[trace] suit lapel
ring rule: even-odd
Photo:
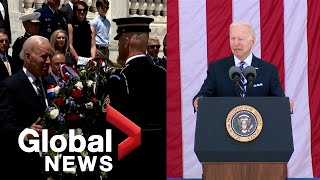
[[[17,75],[22,87],[24,87],[24,91],[32,96],[37,99],[38,97],[36,92],[33,87],[31,83],[23,71],[24,70],[20,70],[17,74]]]
[[[260,76],[261,72],[260,74],[261,69],[260,64],[261,66],[261,59],[259,59],[253,55],[251,67],[252,66],[255,68],[257,77],[256,78],[256,79]]]
[[[3,61],[2,60],[1,58],[0,61],[0,71],[2,71],[1,74],[4,75],[6,76],[4,77],[8,77],[9,75],[6,67]]]
[[[261,59],[258,58],[253,55],[252,60],[251,66],[255,68],[256,72],[256,77],[253,83],[256,84],[254,83],[258,81],[255,80],[261,76]],[[246,96],[250,96],[251,95],[252,87],[251,88],[247,88]]]
[[[226,61],[225,62],[225,67],[227,74],[226,72],[225,77],[226,81],[231,81],[229,75],[229,69],[233,66],[235,66],[234,61],[234,57],[233,55],[229,57],[228,57]],[[232,81],[232,90],[235,96],[240,96],[240,94],[239,90]]]
[[[18,78],[20,82],[22,88],[23,86],[24,92],[25,93],[30,95],[30,99],[34,99],[31,101],[37,101],[34,105],[34,106],[38,106],[41,107],[41,103],[41,102],[38,95],[37,94],[31,83],[23,71],[24,70],[21,70],[17,73],[18,77]],[[46,93],[46,89],[44,89],[45,91]],[[45,104],[42,105],[46,106]],[[46,108],[44,107],[42,107],[42,108]]]

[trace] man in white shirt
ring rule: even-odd
[[[98,12],[98,16],[95,17],[90,23],[94,28],[96,36],[95,36],[97,52],[97,56],[102,56],[106,58],[104,59],[109,59],[109,35],[111,24],[109,20],[107,19],[106,15],[109,8],[109,4],[108,0],[97,0],[96,5],[97,10]]]

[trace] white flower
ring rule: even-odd
[[[67,141],[69,137],[69,134],[63,133],[62,135],[64,136]]]
[[[69,167],[74,169],[70,171],[64,171],[65,173],[72,174],[76,174],[76,172],[77,166],[76,165]]]
[[[76,88],[80,90],[84,89],[83,88],[83,85],[81,81],[78,81],[75,85]]]
[[[81,128],[77,128],[75,131],[75,135],[83,135],[82,130]]]
[[[56,86],[54,89],[54,93],[57,95],[59,93],[60,87],[61,86]]]
[[[82,118],[85,116],[83,114],[79,114],[79,117]]]
[[[87,103],[85,103],[85,107],[88,109],[92,109],[93,107],[93,103],[91,102]]]
[[[58,109],[54,109],[52,110],[51,110],[49,114],[51,119],[56,119],[57,118],[59,114],[59,110]]]
[[[87,80],[86,83],[88,87],[91,87],[94,82],[91,80]]]
[[[81,154],[83,157],[88,156],[88,151],[85,150],[81,152]]]
[[[62,157],[62,154],[58,153],[57,154],[59,161]]]

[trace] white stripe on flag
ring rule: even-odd
[[[301,178],[313,177],[312,167],[310,135],[311,130],[310,123],[310,115],[309,108],[308,93],[308,66],[307,21],[307,1],[300,1],[284,0],[284,31],[285,67],[285,91],[286,95],[293,98],[295,102],[294,111],[297,112],[292,115],[292,121],[294,145],[294,152],[288,164],[288,177]]]
[[[243,0],[233,0],[232,5],[232,11],[233,21],[243,20],[246,21],[250,22],[253,26],[255,30],[256,40],[256,42],[252,50],[252,51],[256,57],[261,57],[261,47],[260,28],[260,0],[254,0],[246,1],[246,3],[243,3]]]
[[[194,95],[198,92],[206,75],[207,63],[207,47],[206,24],[206,0],[201,0],[195,1],[189,0],[179,4],[179,11],[180,45],[180,57],[181,79],[182,118],[183,148],[183,169],[185,169],[183,176],[186,177],[201,177],[202,171],[201,165],[196,156],[193,148],[194,144],[195,118],[196,114],[193,112],[192,99]]]

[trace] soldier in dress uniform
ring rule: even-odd
[[[112,20],[118,25],[117,34],[114,40],[119,40],[118,46],[119,54],[118,60],[124,61],[124,68],[117,71],[110,76],[110,105],[116,109],[136,124],[142,128],[142,139],[141,146],[131,153],[119,161],[116,167],[119,172],[116,177],[119,179],[143,179],[162,180],[166,179],[166,148],[166,96],[166,71],[162,68],[150,62],[145,53],[147,48],[150,29],[149,24],[154,21],[152,18],[140,17],[132,17],[128,18],[122,18]]]
[[[17,68],[21,69],[23,65],[23,60],[20,59],[19,55],[22,49],[22,47],[24,43],[27,39],[28,38],[33,35],[37,35],[39,27],[39,22],[40,24],[39,18],[41,14],[39,12],[36,12],[22,16],[19,18],[22,22],[25,30],[25,34],[24,35],[17,38],[12,47],[12,57],[14,61],[17,61]]]
[[[59,10],[58,9],[60,5],[60,0],[48,0],[46,5],[43,5],[45,6],[41,8],[36,10],[35,12],[40,12],[41,14],[40,18],[39,16],[40,23],[38,35],[45,37],[49,40],[50,40],[50,37],[53,32],[58,29],[62,29],[66,32],[68,32],[67,29],[67,22],[65,18],[63,13]]]

